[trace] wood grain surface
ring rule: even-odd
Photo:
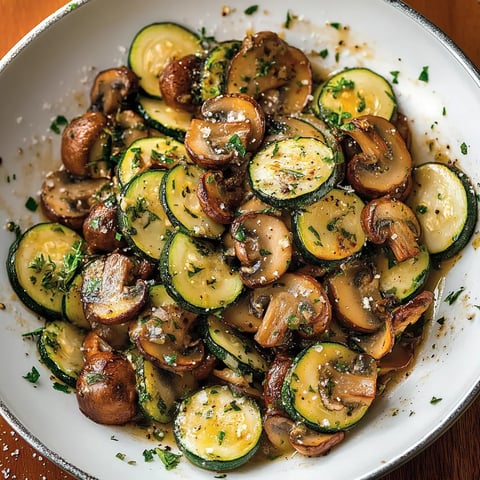
[[[458,421],[439,439],[413,459],[384,477],[383,480],[480,480],[480,399],[477,399]],[[477,38],[480,27],[480,2],[476,0],[409,0],[408,4],[423,14],[452,38],[476,65],[480,67],[480,43]],[[10,426],[0,417],[0,479],[45,480],[64,480],[73,478],[38,453],[12,430]],[[0,57],[4,55],[24,34],[66,2],[62,0],[0,0]]]

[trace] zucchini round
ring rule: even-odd
[[[337,152],[317,138],[303,137],[294,137],[271,143],[256,153],[249,163],[248,172],[250,184],[256,195],[265,202],[279,208],[294,208],[313,203],[331,190],[340,179],[342,170],[339,165]]]
[[[118,211],[119,225],[123,235],[131,247],[138,253],[149,260],[158,261],[171,226],[161,202],[160,194],[161,184],[166,171],[159,170],[147,170],[132,179],[121,192]]]
[[[332,126],[340,127],[353,118],[363,115],[374,115],[390,120],[396,111],[397,101],[392,87],[386,79],[377,73],[367,68],[350,68],[335,74],[324,83],[320,85],[314,93],[313,106],[314,112]]]
[[[151,168],[170,168],[180,162],[186,162],[188,158],[184,145],[173,138],[167,137],[151,137],[138,139],[129,146],[123,154],[117,166],[117,176],[121,186],[125,185],[135,176]]]
[[[376,395],[377,366],[375,360],[368,355],[356,352],[341,344],[325,342],[315,344],[303,350],[294,360],[290,369],[285,377],[282,389],[282,401],[286,411],[294,420],[303,422],[309,427],[315,430],[325,432],[334,432],[350,428],[364,416]]]
[[[68,320],[71,323],[80,328],[88,329],[92,328],[85,316],[81,297],[82,275],[80,271],[74,278],[70,284],[68,290],[63,297],[62,308],[64,318]]]
[[[171,60],[180,58],[190,54],[201,54],[202,50],[199,37],[194,33],[186,28],[178,24],[169,22],[161,22],[148,25],[141,29],[135,36],[130,46],[128,57],[128,63],[130,68],[139,78],[140,87],[149,95],[155,97],[161,97],[159,82],[159,77],[164,68]]]
[[[237,468],[248,461],[259,448],[262,435],[262,417],[259,407],[252,398],[235,394],[227,386],[211,386],[196,392],[182,401],[174,421],[174,436],[178,446],[185,456],[189,460],[197,466],[208,470],[223,471]]]
[[[148,97],[140,95],[138,101],[137,107],[149,126],[168,136],[170,136],[177,140],[182,142],[193,118],[192,114],[186,111],[175,109],[169,106],[161,99]]]
[[[242,292],[243,284],[238,273],[225,260],[221,251],[210,241],[196,238],[182,232],[178,231],[169,237],[162,253],[160,264],[160,273],[162,281],[171,297],[175,299],[181,307],[198,314],[211,313],[222,309],[233,303]]]
[[[58,223],[39,223],[27,230],[10,247],[7,260],[7,270],[10,282],[15,292],[26,306],[39,315],[52,319],[62,317],[62,308],[63,296],[81,258],[81,250],[83,243],[82,237],[72,229]]]
[[[173,225],[193,236],[215,239],[220,237],[225,230],[225,226],[216,222],[206,215],[200,204],[197,193],[201,177],[205,173],[203,169],[194,164],[179,164],[170,170],[163,180],[161,192],[163,204],[168,217]]]
[[[364,203],[353,191],[334,188],[318,201],[295,212],[292,219],[293,233],[296,244],[302,254],[308,261],[318,264],[323,264],[340,261],[359,253],[367,240],[360,219]]]
[[[429,162],[413,168],[413,184],[412,191],[407,200],[408,204],[415,213],[422,229],[422,240],[433,258],[437,260],[443,260],[452,257],[465,247],[474,232],[477,220],[477,200],[475,191],[471,182],[467,175],[454,167],[440,163]]]
[[[203,101],[217,96],[221,94],[225,93],[226,77],[230,61],[241,48],[242,42],[238,40],[228,40],[220,43],[210,51],[204,61],[200,81],[200,93]]]
[[[268,370],[269,366],[267,359],[263,356],[252,340],[238,332],[216,317],[210,315],[205,321],[203,330],[204,334],[203,336],[205,344],[213,355],[223,362],[232,370],[242,375],[252,375],[257,379],[262,379]]]
[[[376,267],[376,271],[379,276],[379,283],[380,291],[385,295],[394,297],[397,301],[402,302],[408,299],[424,285],[430,271],[430,256],[426,247],[421,244],[419,253],[414,257],[401,262],[397,262],[389,250],[382,249],[377,252],[374,258]]]
[[[63,382],[70,387],[75,388],[77,380],[84,363],[82,347],[85,336],[84,331],[70,323],[60,320],[54,320],[46,323],[38,340],[37,346],[41,360],[57,379]]]

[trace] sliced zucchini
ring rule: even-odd
[[[136,386],[138,394],[138,400],[140,408],[145,415],[150,419],[162,423],[167,423],[171,422],[173,418],[174,408],[176,404],[176,395],[172,385],[172,379],[169,373],[160,369],[149,360],[136,351],[128,352],[128,357],[135,369],[136,381]]]
[[[181,402],[176,416],[174,420],[174,436],[178,446],[187,458],[197,466],[208,470],[223,471],[237,468],[251,459],[259,447],[262,436],[262,418],[259,407],[252,398],[235,394],[228,387],[215,385],[199,390]]]
[[[324,143],[326,143],[324,134],[317,128],[309,122],[297,116],[280,116],[278,117],[274,117],[269,123],[264,141],[265,143],[269,143],[282,140],[287,138],[304,137],[312,137],[317,138]]]
[[[201,54],[202,50],[199,37],[194,33],[179,24],[168,22],[150,24],[141,29],[135,36],[132,42],[129,50],[128,59],[129,66],[134,73],[139,77],[140,86],[144,92],[153,97],[161,97],[159,82],[159,76],[167,64],[171,61],[190,54]]]
[[[364,416],[375,397],[376,393],[377,366],[375,360],[368,355],[356,352],[341,344],[325,342],[315,344],[303,350],[294,360],[290,369],[287,373],[282,388],[282,400],[285,410],[294,420],[303,422],[309,427],[315,430],[325,432],[334,432],[350,428]]]
[[[63,297],[62,308],[64,318],[79,328],[88,329],[92,328],[85,316],[81,296],[82,274],[81,272],[77,274],[69,285],[68,290]]]
[[[161,201],[160,195],[161,183],[166,171],[158,170],[148,170],[133,178],[123,190],[120,196],[119,207],[119,225],[122,233],[131,247],[135,249],[137,253],[151,260],[158,261],[171,227]]]
[[[314,203],[295,212],[292,223],[295,242],[300,251],[308,261],[319,264],[340,261],[359,253],[362,249],[366,241],[366,236],[361,224],[361,213],[365,203],[352,191],[333,187],[324,197]]]
[[[125,185],[135,176],[142,172],[151,168],[171,168],[179,162],[186,162],[188,159],[184,145],[180,142],[170,137],[150,137],[137,140],[131,144],[123,154],[117,166],[117,175],[121,186]]]
[[[149,295],[150,303],[152,307],[158,307],[170,305],[176,305],[175,301],[168,293],[166,287],[162,284],[154,284],[149,287]]]
[[[192,237],[182,232],[178,231],[169,238],[162,253],[160,265],[160,272],[163,284],[165,285],[170,296],[176,300],[181,307],[199,314],[217,311],[230,305],[242,293],[243,285],[238,272],[233,269],[225,260],[219,248],[213,243],[207,240]]]
[[[70,323],[60,320],[54,320],[46,323],[38,340],[38,349],[40,357],[43,362],[56,378],[73,388],[76,386],[76,382],[84,363],[82,347],[85,336],[84,331]]]
[[[194,115],[186,111],[175,109],[169,106],[161,99],[148,97],[140,95],[138,101],[138,109],[145,119],[148,125],[153,128],[166,135],[170,136],[179,141],[183,141],[187,130]]]
[[[220,237],[225,230],[225,226],[214,221],[204,212],[199,201],[197,193],[199,183],[204,171],[203,169],[194,164],[179,164],[168,172],[162,184],[162,199],[167,215],[173,225],[194,236],[216,239]]]
[[[353,118],[363,115],[374,115],[390,120],[396,111],[397,101],[392,87],[386,79],[377,73],[367,68],[350,68],[335,74],[317,88],[314,93],[313,106],[314,112],[330,124],[336,127],[340,127]]]
[[[379,284],[381,292],[385,295],[392,296],[399,302],[403,302],[409,298],[422,287],[427,279],[430,269],[430,256],[426,247],[421,245],[419,254],[414,257],[401,262],[397,262],[389,250],[382,249],[378,251],[374,258],[377,272],[379,276]]]
[[[430,253],[435,259],[443,260],[452,257],[465,247],[474,232],[477,220],[477,200],[475,191],[471,182],[467,175],[455,167],[440,163],[429,162],[418,166],[413,170],[413,187],[407,202],[415,213],[422,228],[422,240]]]
[[[231,60],[240,49],[243,43],[238,40],[228,40],[220,43],[210,51],[204,61],[200,81],[200,92],[202,100],[206,100],[219,95],[225,93],[226,79],[227,71]]]
[[[249,164],[248,171],[249,179],[252,189],[260,199],[276,207],[294,208],[313,203],[324,195],[339,181],[342,170],[338,162],[338,157],[334,150],[317,138],[303,137],[294,137],[271,143],[256,153]]]
[[[232,370],[242,375],[252,375],[257,379],[262,379],[269,368],[269,363],[250,338],[240,333],[233,328],[211,314],[205,321],[204,326],[204,342],[211,352],[215,356],[222,361]]]
[[[27,230],[10,247],[7,260],[7,270],[10,282],[15,292],[26,306],[38,314],[47,318],[61,318],[63,296],[81,260],[83,240],[80,235],[71,229],[58,223],[39,223]]]

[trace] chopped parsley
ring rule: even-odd
[[[289,9],[287,12],[286,19],[284,25],[285,28],[288,29],[290,28],[295,20],[298,19],[298,16],[293,14],[292,13]]]
[[[29,197],[26,202],[25,205],[25,206],[29,211],[34,212],[36,211],[38,207],[38,203],[33,197]]]
[[[390,73],[392,76],[392,83],[394,84],[398,84],[398,77],[400,73],[399,71],[391,71]]]
[[[68,121],[66,117],[62,115],[58,115],[50,124],[50,128],[54,133],[59,134],[61,133],[63,126],[64,128],[67,124],[68,126]]]
[[[31,370],[22,377],[31,383],[35,383],[39,380],[40,376],[40,374],[38,370],[37,370],[35,366],[33,366]]]
[[[429,81],[429,67],[427,66],[423,66],[422,70],[418,78],[418,80],[428,83]]]
[[[168,450],[156,447],[155,452],[162,462],[167,470],[171,470],[177,467],[180,461],[181,455],[172,452]]]
[[[258,11],[258,5],[252,5],[244,10],[244,13],[247,15],[251,15]]]
[[[459,290],[455,291],[449,293],[445,299],[445,303],[446,302],[450,305],[452,305],[459,297],[463,292],[465,289],[465,287],[461,287]]]
[[[468,152],[468,147],[466,143],[464,141],[460,146],[460,150],[463,155],[466,155]]]
[[[430,401],[431,404],[436,404],[440,402],[441,400],[442,402],[442,398],[437,398],[439,397],[432,396],[431,400]]]

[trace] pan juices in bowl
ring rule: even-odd
[[[476,148],[472,127],[454,121],[461,117],[459,104],[477,99],[478,82],[470,66],[444,38],[404,8],[378,1],[362,9],[352,2],[341,6],[306,4],[297,12],[283,4],[272,10],[266,4],[250,14],[244,12],[252,5],[240,4],[227,12],[220,3],[206,14],[198,4],[191,6],[191,16],[166,6],[160,21],[176,22],[195,32],[203,27],[219,40],[243,39],[246,33],[264,31],[281,32],[286,42],[309,54],[316,72],[324,78],[345,68],[367,68],[393,83],[399,109],[408,117],[412,135],[411,153],[415,164],[447,159],[444,152],[465,171],[475,184],[476,180],[471,154]],[[475,301],[467,288],[474,277],[474,251],[468,246],[447,276],[436,287],[433,320],[444,318],[449,329],[434,321],[427,323],[425,340],[416,363],[409,376],[377,399],[361,423],[347,434],[347,440],[322,458],[309,458],[298,455],[285,461],[298,467],[301,474],[338,472],[338,463],[348,451],[356,460],[343,469],[344,478],[363,478],[383,472],[439,434],[466,404],[477,387],[478,380],[472,366],[460,366],[460,344],[473,349],[470,332],[477,327],[469,321]],[[38,79],[38,91],[30,91],[14,104],[6,98],[3,117],[10,130],[2,157],[8,161],[3,165],[8,172],[2,192],[5,222],[13,220],[24,230],[42,219],[38,212],[32,213],[23,207],[29,197],[35,198],[45,174],[60,165],[60,138],[47,130],[52,120],[60,113],[70,120],[89,109],[88,89],[97,72],[128,61],[125,55],[117,62],[119,43],[128,46],[137,33],[152,21],[153,3],[127,17],[121,16],[128,8],[127,3],[117,2],[114,15],[117,36],[110,35],[97,44],[101,48],[76,47],[76,56],[68,55],[85,21],[97,23],[107,4],[91,1],[58,20],[4,69],[1,81],[10,91],[26,64],[46,48],[48,37],[62,38],[62,42],[54,42],[55,53],[65,59],[60,101],[56,85],[43,69]],[[23,339],[20,334],[37,329],[42,323],[19,304],[13,316],[9,310],[1,313],[6,319],[4,358],[20,358],[3,384],[1,395],[7,416],[23,428],[28,439],[67,469],[81,478],[126,478],[134,470],[150,475],[162,468],[159,462],[144,462],[141,452],[152,448],[152,442],[121,427],[103,427],[88,421],[78,411],[73,396],[58,394],[48,382],[48,370],[39,365],[41,380],[36,389],[20,378],[32,368],[32,359],[37,358],[36,345]],[[284,460],[255,462],[248,471],[254,476],[284,474]],[[25,175],[33,158],[39,158],[44,148],[54,160],[40,161],[42,172],[32,181]],[[251,261],[240,229],[234,240],[243,268]],[[186,474],[200,479],[209,474],[182,461],[172,474]],[[371,28],[372,18],[380,16],[392,22],[392,33],[387,36]],[[196,316],[204,307],[194,298],[180,295],[177,288],[176,301],[184,299]],[[446,89],[449,82],[465,85],[453,104]],[[184,232],[175,235],[176,244],[192,246],[199,244]],[[87,438],[100,438],[101,462],[91,446],[79,441]],[[428,55],[428,62],[412,53],[419,37]],[[398,26],[410,34],[400,46],[392,42]],[[450,391],[442,394],[445,375],[458,380]],[[30,414],[29,402],[35,401],[42,409],[42,416]],[[165,260],[162,264],[164,279],[176,264]],[[250,284],[248,288],[266,294],[270,286]],[[274,208],[284,208],[292,199],[274,200]],[[219,353],[217,337],[217,357],[229,367],[230,356]],[[427,62],[429,75],[428,82],[419,78]],[[4,252],[13,239],[10,233],[5,232]],[[444,302],[451,292],[460,292],[456,301]],[[122,457],[136,461],[135,467],[115,457],[120,452]],[[135,330],[135,343],[142,343],[142,331]],[[322,20],[315,24],[309,20],[311,11]],[[88,71],[89,81],[82,87],[80,80]],[[292,140],[277,140],[281,147],[290,145]],[[12,195],[19,199],[15,206],[6,200]],[[342,76],[346,92],[352,80]],[[282,298],[291,294],[287,281]],[[264,335],[259,337],[264,344],[272,340]],[[42,105],[46,108],[30,110],[30,105]],[[221,434],[215,436],[218,444],[225,441]],[[249,275],[248,282],[264,282]],[[67,101],[72,98],[82,98],[82,103]],[[326,154],[336,150],[327,144]],[[290,409],[297,421],[298,409]],[[54,423],[59,426],[53,431],[47,426]],[[72,90],[87,92],[78,97]],[[5,289],[12,291],[5,276]],[[170,282],[168,295],[175,295]],[[262,185],[254,183],[256,189],[263,192]],[[45,125],[43,132],[38,133],[38,125]],[[297,367],[305,357],[306,353],[297,360]],[[249,147],[247,131],[244,147]],[[11,158],[23,160],[10,163]],[[233,471],[229,476],[242,475]],[[355,131],[347,131],[354,138]]]

